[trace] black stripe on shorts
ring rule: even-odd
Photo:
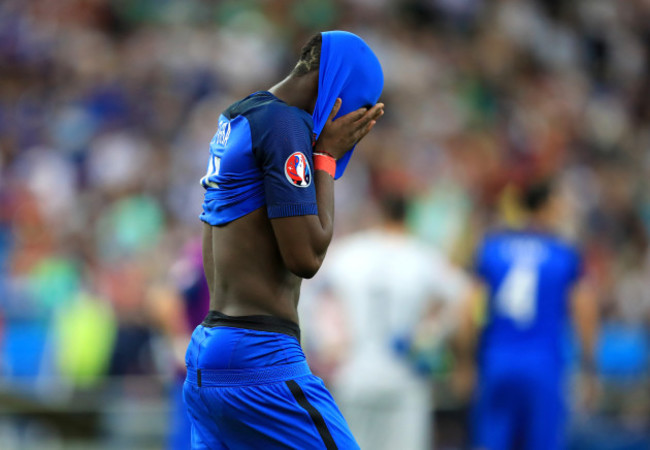
[[[309,402],[300,386],[293,380],[289,380],[285,382],[294,397],[300,406],[308,412],[318,431],[325,445],[327,450],[336,450],[338,449],[321,413]]]

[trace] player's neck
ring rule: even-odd
[[[318,92],[318,71],[314,71],[305,75],[297,76],[291,74],[286,78],[268,90],[274,95],[289,105],[297,107],[304,110],[310,114],[313,114]]]
[[[549,215],[541,211],[536,213],[532,214],[527,222],[526,228],[532,230],[542,232],[551,232],[555,225]]]

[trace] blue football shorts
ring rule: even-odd
[[[191,443],[193,449],[355,449],[359,448],[335,402],[321,380],[311,373],[299,342],[300,332],[298,324],[269,316],[230,317],[212,310],[203,323],[195,329],[186,354],[187,376],[184,386],[184,396],[191,422]]]
[[[480,374],[472,413],[473,443],[475,448],[494,449],[520,448],[527,450],[559,450],[565,448],[565,428],[567,415],[564,397],[564,385],[561,371],[552,369],[555,364],[541,364],[531,367],[511,361],[508,363],[486,364]]]

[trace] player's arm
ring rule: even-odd
[[[172,352],[172,362],[179,368],[185,368],[185,353],[190,340],[190,334],[186,327],[187,320],[185,310],[183,306],[183,299],[178,289],[170,284],[163,282],[155,283],[147,290],[147,311],[156,324],[157,328],[168,342],[168,347]]]
[[[599,316],[598,306],[595,293],[591,285],[583,278],[574,289],[571,301],[573,322],[578,335],[581,347],[582,367],[591,373],[595,367],[595,356],[599,325]]]
[[[476,371],[475,362],[480,330],[484,324],[487,299],[487,289],[486,282],[488,278],[488,241],[486,237],[475,252],[472,270],[473,275],[470,287],[466,290],[460,306],[459,315],[459,325],[453,342],[455,351],[456,361],[453,380],[452,381],[457,394],[462,400],[467,400],[473,391],[476,377]]]
[[[578,376],[578,381],[576,393],[578,394],[578,407],[590,410],[595,406],[600,389],[596,369],[596,355],[599,330],[599,306],[595,289],[589,277],[585,272],[582,259],[576,252],[573,256],[572,270],[569,277],[574,280],[572,291],[568,300],[572,322],[580,344],[581,370]]]
[[[322,170],[315,170],[314,178],[318,215],[303,215],[270,219],[284,263],[289,270],[296,275],[305,278],[312,278],[320,268],[333,234],[334,210],[334,180],[330,174]],[[315,146],[314,153],[326,153],[337,159],[343,156],[352,146],[366,135],[383,113],[383,104],[379,103],[369,109],[361,108],[333,121],[341,105],[341,100],[337,99],[329,118]]]
[[[458,327],[453,342],[456,357],[456,361],[453,379],[452,381],[457,395],[463,399],[469,398],[474,387],[475,379],[475,357],[480,326],[480,316],[483,310],[485,298],[485,288],[481,282],[475,279],[470,288],[466,290],[465,296],[461,301],[459,308],[459,314]]]

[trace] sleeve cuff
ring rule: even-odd
[[[285,217],[308,215],[318,215],[318,208],[316,203],[288,203],[286,204],[276,204],[267,206],[267,212],[269,219]]]

